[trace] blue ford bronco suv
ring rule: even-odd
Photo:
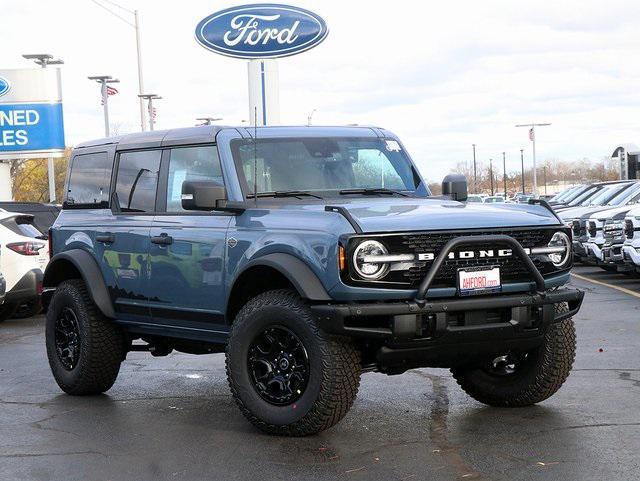
[[[83,143],[72,152],[63,208],[49,235],[52,257],[44,276],[44,300],[47,305],[46,344],[51,370],[62,391],[74,395],[98,394],[110,390],[129,351],[146,351],[161,357],[175,351],[193,354],[226,352],[226,369],[232,395],[248,420],[267,433],[298,436],[316,433],[336,424],[354,404],[362,371],[398,374],[419,367],[449,367],[461,388],[478,401],[494,406],[525,406],[545,400],[558,390],[571,371],[575,350],[574,315],[582,304],[583,292],[566,288],[572,261],[571,232],[544,203],[490,205],[466,203],[466,181],[458,175],[445,178],[442,196],[433,196],[399,139],[385,129],[357,127],[266,127],[256,129],[206,126],[135,134]]]

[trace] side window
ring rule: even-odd
[[[223,177],[219,158],[216,146],[210,145],[194,147],[174,148],[170,150],[169,170],[168,174],[166,208],[166,212],[184,212],[181,205],[182,183],[185,181],[216,181],[223,185]]]
[[[116,192],[121,212],[154,212],[161,155],[161,150],[150,150],[148,151],[121,152],[119,158],[116,186]]]
[[[108,202],[112,164],[111,160],[106,152],[97,152],[88,154],[75,155],[71,165],[66,201],[69,206],[82,207],[80,206],[93,207],[99,206],[106,207]]]

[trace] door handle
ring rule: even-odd
[[[151,238],[151,242],[155,244],[162,245],[169,245],[173,243],[173,238],[165,233],[160,234],[162,235],[156,236],[152,236]]]
[[[95,240],[98,242],[104,243],[106,244],[110,244],[115,242],[115,238],[114,234],[110,233],[106,232],[108,233],[96,235]]]

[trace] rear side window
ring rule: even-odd
[[[43,236],[42,232],[37,229],[33,223],[33,221],[30,217],[22,216],[5,219],[1,221],[2,225],[10,230],[16,234],[27,237],[38,238]]]
[[[166,212],[184,212],[181,205],[182,183],[185,181],[215,181],[223,185],[223,179],[221,167],[216,146],[210,145],[205,146],[178,148],[171,149],[170,154],[169,168],[167,189]]]
[[[66,205],[74,207],[107,207],[109,193],[112,164],[111,160],[106,152],[95,152],[97,153],[83,154],[74,156],[71,168],[66,199]]]
[[[150,150],[146,151],[124,152],[120,154],[119,159],[116,186],[116,192],[121,212],[154,212],[161,156],[161,150]]]

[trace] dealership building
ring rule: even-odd
[[[616,147],[610,157],[617,162],[619,167],[620,177],[622,179],[636,179],[640,178],[640,167],[638,164],[640,153],[640,148],[635,144],[621,144]]]

